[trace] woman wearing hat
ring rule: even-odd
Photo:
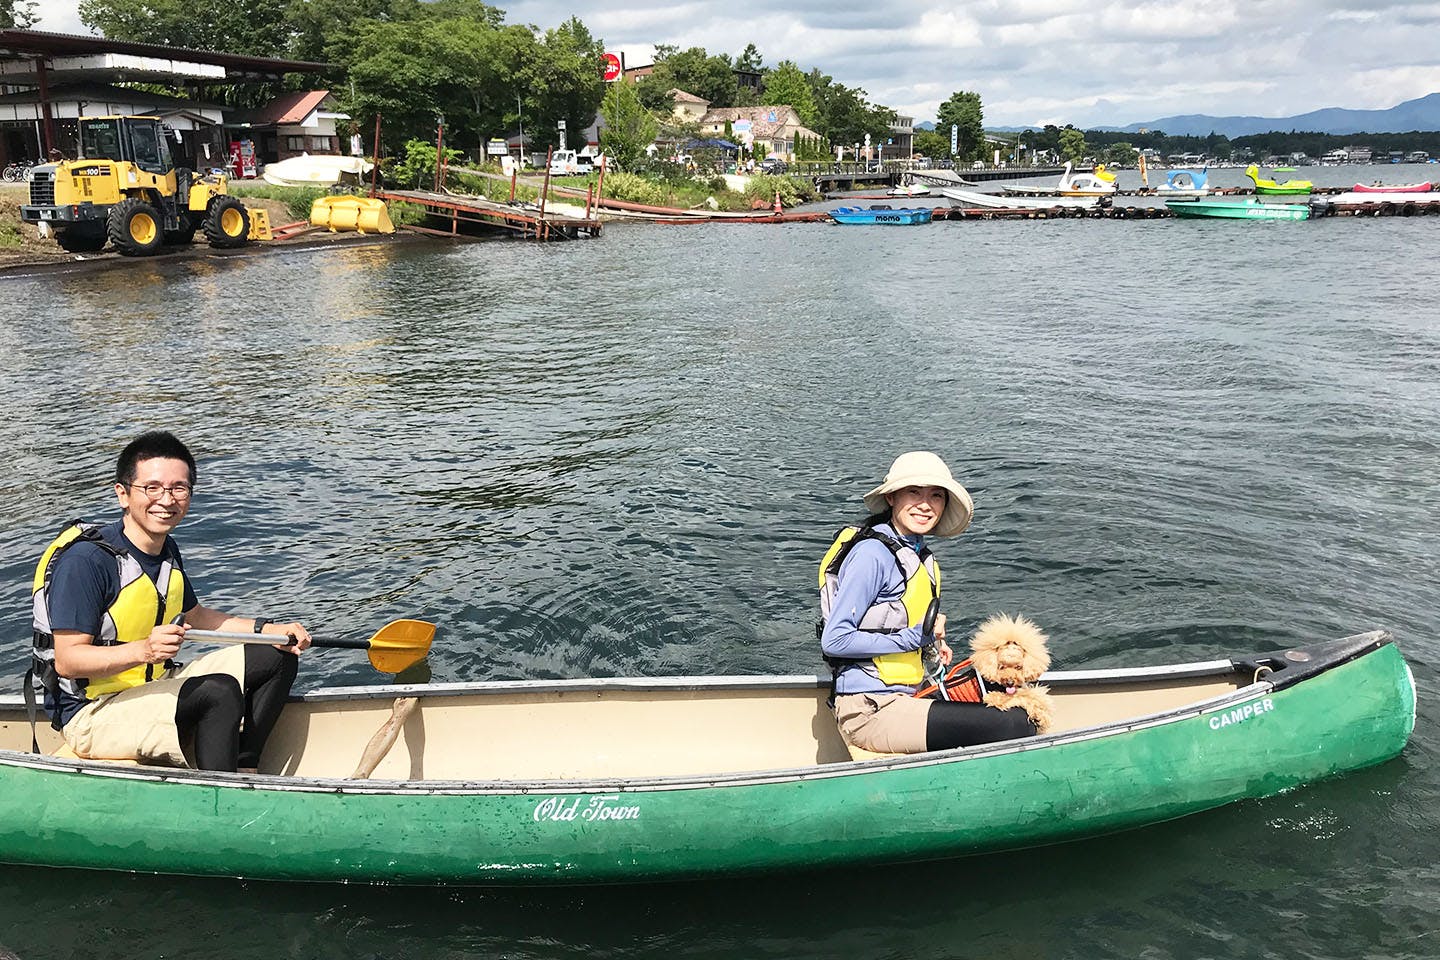
[[[821,649],[835,673],[834,709],[842,736],[852,746],[878,753],[913,753],[1033,736],[1035,728],[1022,709],[999,710],[979,703],[945,701],[913,696],[925,679],[922,649],[930,640],[923,635],[922,620],[940,590],[940,570],[924,538],[957,536],[969,525],[973,511],[972,499],[934,452],[910,452],[897,457],[881,484],[863,498],[870,515],[860,526],[843,529],[820,564]],[[939,615],[932,630],[935,651],[943,665],[953,657],[945,639],[945,617]]]

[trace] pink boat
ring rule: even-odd
[[[1415,193],[1430,192],[1432,188],[1432,183],[1428,181],[1420,183],[1397,185],[1383,185],[1377,181],[1371,185],[1355,184],[1352,192],[1363,193]]]

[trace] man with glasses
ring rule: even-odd
[[[170,535],[188,512],[197,477],[194,458],[182,442],[166,431],[145,432],[125,447],[118,460],[114,488],[123,517],[110,524],[73,524],[44,552],[35,576],[33,671],[53,724],[80,758],[123,759],[212,770],[252,772],[297,675],[297,653],[310,645],[309,632],[298,622],[276,624],[265,618],[241,618],[201,605],[185,572],[178,546]],[[278,643],[231,645],[201,657],[182,670],[173,662],[190,628],[273,634]]]

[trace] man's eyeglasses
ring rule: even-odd
[[[189,501],[193,492],[193,486],[183,482],[168,486],[155,482],[127,485],[133,490],[141,490],[149,500],[160,500],[165,493],[169,493],[175,501],[180,502]]]

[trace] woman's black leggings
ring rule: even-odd
[[[298,656],[265,645],[248,645],[244,648],[245,682],[243,691],[234,677],[227,674],[210,674],[189,678],[181,685],[176,712],[176,723],[182,743],[193,736],[195,766],[199,769],[235,772],[239,767],[256,768],[265,743],[279,716],[298,672]]]
[[[928,711],[926,723],[926,749],[932,751],[1035,736],[1036,728],[1023,709],[1016,707],[1000,710],[982,703],[936,700]]]

